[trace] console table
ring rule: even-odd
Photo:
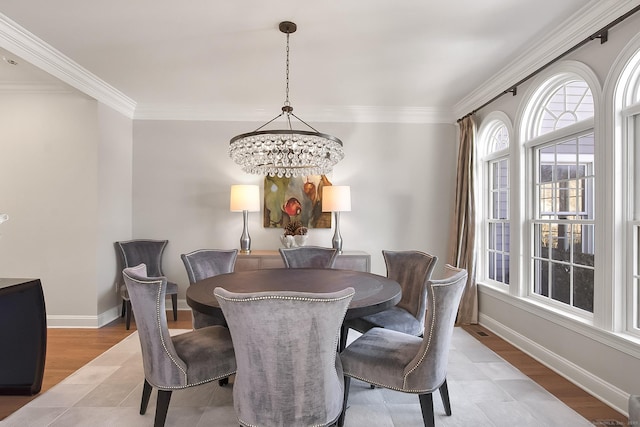
[[[257,270],[261,269],[284,268],[284,263],[278,250],[255,250],[248,254],[239,253],[235,265],[235,271]],[[334,269],[349,270],[366,272],[370,272],[370,255],[362,251],[344,251],[336,257]]]
[[[0,394],[7,395],[32,395],[38,393],[41,389],[45,363],[47,330],[45,304],[41,283],[39,279],[12,279],[0,278],[0,342],[2,346],[0,353]]]

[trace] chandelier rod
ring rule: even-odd
[[[282,116],[283,116],[284,112],[282,112],[272,119],[259,127],[253,132],[255,132],[259,131],[261,129],[274,121]]]
[[[291,112],[290,115],[291,115],[311,129],[315,132],[319,133],[319,131],[314,128],[306,122],[299,117],[295,115],[295,114]]]

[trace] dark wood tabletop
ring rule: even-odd
[[[349,270],[327,269],[291,269],[281,268],[273,269],[249,270],[219,275],[199,281],[188,287],[186,294],[186,298],[188,305],[199,312],[211,314],[219,313],[220,309],[213,292],[216,287],[221,287],[232,292],[291,291],[308,292],[333,292],[349,287],[354,288],[355,293],[346,314],[345,319],[357,318],[384,310],[397,304],[401,297],[401,288],[397,282],[382,276],[370,273]]]

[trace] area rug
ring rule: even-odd
[[[453,415],[446,416],[438,393],[433,393],[436,426],[539,427],[544,426],[573,427],[592,426],[589,422],[475,339],[461,328],[455,328],[449,362],[448,382]],[[147,413],[143,416],[139,414],[143,377],[143,369],[138,334],[134,333],[10,416],[0,422],[1,427],[79,426],[106,427],[153,426],[156,392],[152,394]],[[372,390],[367,383],[352,381],[345,426],[379,427],[423,426],[418,396],[377,388]],[[233,408],[232,385],[220,387],[216,381],[205,385],[173,392],[165,426],[239,426]],[[172,334],[187,332],[183,330],[171,330]],[[350,333],[350,342],[358,335]]]

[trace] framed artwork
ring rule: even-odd
[[[266,176],[264,180],[264,202],[263,211],[264,215],[263,226],[267,228],[283,228],[291,222],[300,221],[306,228],[331,228],[331,212],[322,212],[322,205],[321,200],[323,187],[332,185],[325,175],[314,175],[303,177],[287,177]]]

